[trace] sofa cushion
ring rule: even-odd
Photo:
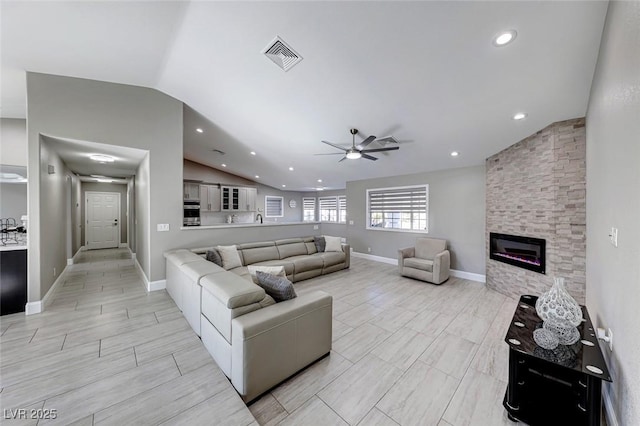
[[[423,259],[434,259],[436,255],[445,250],[446,250],[446,240],[430,238],[417,238],[415,248],[415,257]]]
[[[181,250],[176,250],[165,254],[166,259],[178,267],[190,262],[198,261],[202,260],[202,257],[188,250],[184,249],[179,249]]]
[[[229,270],[238,267],[242,266],[242,262],[238,253],[236,246],[232,245],[233,246],[217,246],[216,248],[221,256],[224,269]]]
[[[316,252],[321,253],[325,251],[326,242],[324,237],[322,236],[317,236],[315,237],[314,238],[314,243],[316,247]]]
[[[346,261],[346,253],[342,252],[331,252],[317,253],[312,256],[319,257],[323,259],[324,265],[325,268],[329,266],[337,265]]]
[[[237,275],[250,281],[252,281],[252,280],[248,267],[245,266],[241,267],[235,268],[229,271],[232,272]]]
[[[268,260],[279,259],[279,254],[274,242],[268,243],[242,244],[239,248],[243,255],[244,263],[245,266]]]
[[[206,260],[207,260],[221,267],[223,266],[222,259],[217,249],[213,248],[212,247],[209,251],[208,249],[205,256]]]
[[[313,270],[322,270],[324,263],[323,259],[317,256],[304,255],[300,256],[296,256],[286,259],[293,262],[294,266],[294,274],[298,274],[302,272]]]
[[[292,262],[287,259],[288,260],[273,260],[260,262],[255,265],[276,266],[283,266],[285,269],[285,274],[288,276],[292,276],[294,271],[294,266],[293,262]]]
[[[433,261],[431,260],[416,258],[405,258],[403,264],[406,268],[407,267],[423,270],[428,272],[432,272],[433,268]]]
[[[289,257],[308,254],[307,248],[304,242],[300,238],[293,239],[281,240],[276,241],[276,245],[279,253],[279,259],[285,259]]]
[[[228,308],[235,308],[259,302],[263,300],[265,295],[264,289],[254,284],[250,281],[235,274],[211,274],[206,276],[201,279],[201,283],[202,287]]]
[[[266,273],[260,271],[256,271],[256,275],[258,279],[258,283],[266,292],[269,295],[277,302],[285,301],[297,297],[292,283],[287,278]]]
[[[341,237],[325,236],[324,237],[326,244],[324,252],[342,252],[342,248]]]
[[[199,262],[192,262],[182,265],[182,269],[186,276],[191,280],[197,284],[199,284],[200,279],[205,276],[214,273],[224,272],[224,269],[214,263],[203,260]]]
[[[247,268],[252,280],[256,284],[258,284],[258,280],[256,274],[257,270],[258,271],[278,276],[285,277],[286,279],[286,274],[283,266],[276,266],[254,265],[249,265]]]

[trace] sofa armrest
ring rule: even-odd
[[[433,265],[433,282],[436,284],[440,284],[449,278],[450,270],[450,251],[446,250],[441,252],[434,258]]]
[[[345,258],[346,268],[349,268],[350,266],[350,255],[351,251],[350,246],[349,244],[342,244],[342,249],[346,256]]]
[[[203,277],[200,282],[203,290],[208,292],[220,302],[225,307],[231,309],[237,308],[259,302],[263,300],[266,294],[264,289],[250,281],[235,274],[223,270],[219,272],[210,274]]]
[[[399,249],[398,252],[398,265],[399,273],[402,274],[403,272],[404,259],[407,258],[415,257],[415,247],[408,247],[410,248]]]
[[[234,386],[245,402],[250,401],[312,362],[330,352],[332,337],[332,296],[322,291],[317,291],[300,295],[296,298],[243,315],[232,320],[232,358],[231,379]]]

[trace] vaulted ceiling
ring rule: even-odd
[[[156,88],[186,103],[184,153],[187,158],[225,170],[276,187],[307,191],[316,187],[343,188],[346,181],[482,164],[485,158],[556,121],[585,115],[607,7],[605,1],[539,2],[399,2],[326,2],[322,1],[278,2],[22,2],[2,1],[2,46],[1,116],[24,117],[26,108],[25,70]],[[379,161],[348,160],[338,163],[341,155],[312,155],[337,151],[319,141],[350,145],[352,126],[360,130],[356,143],[371,134],[381,137],[392,135],[399,141],[400,150],[376,155]],[[305,59],[285,73],[260,52],[278,35]],[[517,30],[516,40],[503,47],[493,46],[493,38],[503,30]],[[521,121],[511,119],[519,111],[528,115]]]

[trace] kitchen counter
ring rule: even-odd
[[[223,223],[214,225],[198,226],[184,226],[179,229],[191,231],[192,230],[214,229],[235,228],[263,227],[283,226],[300,225],[318,225],[321,223],[317,221],[309,222],[274,222],[254,223]]]

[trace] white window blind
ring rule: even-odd
[[[320,197],[319,199],[320,220],[327,222],[337,222],[338,214],[338,208],[337,197]]]
[[[283,197],[275,196],[265,196],[265,217],[283,217]]]
[[[346,216],[347,212],[346,203],[346,196],[338,196],[338,198],[339,222],[344,223],[346,223]]]
[[[428,232],[428,185],[375,189],[367,190],[368,229],[381,230],[392,230],[422,232]]]
[[[303,197],[303,221],[316,221],[316,198],[312,197]]]

